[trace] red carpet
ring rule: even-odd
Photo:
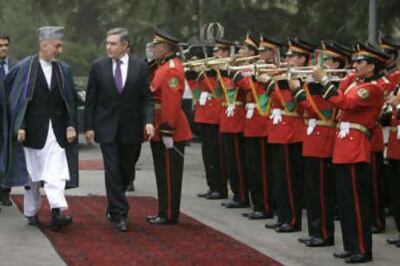
[[[103,161],[101,160],[79,160],[79,169],[82,170],[103,170],[104,168]]]
[[[156,199],[149,197],[129,197],[130,209],[130,231],[126,233],[117,232],[105,217],[106,198],[99,196],[91,196],[89,197],[69,197],[70,212],[73,216],[74,223],[59,233],[52,232],[47,227],[50,217],[48,206],[43,206],[39,219],[45,224],[39,227],[49,239],[57,251],[68,265],[175,265],[281,265],[281,264],[236,240],[205,225],[184,214],[181,215],[180,224],[165,226],[149,226],[144,217],[155,213],[157,204]],[[13,199],[21,210],[23,202],[23,196],[14,196]]]

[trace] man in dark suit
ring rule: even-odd
[[[149,89],[148,68],[146,62],[129,53],[129,44],[128,31],[123,28],[115,28],[108,31],[106,47],[108,57],[97,60],[93,63],[89,76],[85,109],[85,122],[86,138],[89,144],[96,140],[100,145],[105,166],[105,182],[108,201],[107,216],[110,221],[115,223],[120,231],[127,231],[127,218],[129,206],[125,194],[128,185],[134,176],[135,166],[139,156],[144,133],[149,140],[154,136],[153,120],[154,114],[154,102]]]
[[[10,46],[11,39],[8,35],[0,33],[0,83],[3,82],[6,75],[10,70],[14,64],[13,61],[9,58]],[[4,206],[11,206],[12,204],[10,198],[10,196],[11,188],[1,186],[1,182],[0,184],[0,204]]]

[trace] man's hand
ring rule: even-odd
[[[292,90],[294,90],[300,87],[301,85],[301,83],[299,79],[292,79],[288,81],[289,85],[289,88]]]
[[[267,83],[271,78],[268,74],[264,73],[263,73],[259,75],[256,75],[256,80],[259,82],[263,83]]]
[[[155,134],[155,129],[153,125],[154,124],[145,124],[145,133],[148,141],[149,139],[149,141],[153,138]]]
[[[95,131],[93,130],[87,130],[85,134],[85,137],[88,144],[94,144]]]
[[[70,143],[74,142],[77,137],[77,135],[76,131],[74,127],[67,127],[66,132],[66,138],[68,143]]]
[[[20,129],[18,132],[17,138],[18,142],[22,143],[23,142],[25,141],[26,137],[26,133],[25,129]]]
[[[320,82],[327,78],[327,76],[326,72],[322,69],[321,70],[320,66],[316,66],[314,69],[312,74],[315,80],[320,81]]]

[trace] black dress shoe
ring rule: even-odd
[[[265,224],[265,228],[270,229],[274,229],[282,225],[283,224],[276,223],[274,224]]]
[[[344,259],[351,256],[354,253],[352,253],[348,251],[340,251],[338,252],[334,252],[333,255],[336,259],[337,258]]]
[[[224,206],[227,208],[245,208],[250,207],[250,204],[247,202],[243,202],[231,201],[233,202],[229,202]]]
[[[374,234],[379,234],[384,232],[385,230],[384,228],[380,228],[376,226],[372,226],[371,229],[371,233]]]
[[[121,218],[117,224],[116,225],[117,229],[121,232],[125,232],[128,231],[128,227],[127,222],[125,218]]]
[[[213,192],[211,190],[207,190],[209,191],[202,193],[198,193],[197,196],[201,198],[205,198],[210,194]]]
[[[394,245],[398,242],[400,241],[400,236],[398,237],[387,239],[387,243]]]
[[[285,223],[281,225],[280,226],[275,228],[275,231],[278,233],[285,233],[296,232],[301,231],[301,228],[298,226],[293,226],[289,224]]]
[[[309,240],[304,242],[304,244],[308,247],[320,247],[333,246],[334,244],[334,243],[333,239],[325,240],[324,240],[320,238],[313,238]]]
[[[223,194],[223,193],[216,191],[214,191],[210,193],[206,196],[207,199],[212,200],[225,199],[227,198],[227,194]]]
[[[253,213],[251,212],[247,213],[242,213],[241,215],[244,217],[248,217]]]
[[[12,201],[10,199],[8,194],[4,195],[2,195],[0,199],[1,204],[4,206],[10,206],[12,205]]]
[[[345,263],[351,263],[349,264],[358,263],[362,263],[372,261],[372,255],[371,255],[353,254],[352,255],[346,258],[345,259]]]
[[[63,227],[70,225],[72,222],[72,217],[61,213],[58,208],[58,211],[55,211],[55,209],[53,209],[52,212],[51,224],[50,225],[51,230],[56,231],[58,231]]]
[[[253,211],[253,212],[249,214],[248,218],[251,220],[255,220],[268,219],[273,217],[273,215],[269,215],[263,212],[257,211]]]
[[[156,218],[149,220],[148,221],[149,224],[154,225],[162,225],[173,224],[177,224],[177,221],[175,220],[168,220],[166,217],[162,216],[157,216]]]
[[[33,215],[35,216],[26,216],[26,217],[28,220],[28,225],[35,226],[37,226],[39,224],[39,220],[37,215]]]
[[[134,192],[135,191],[135,187],[133,181],[129,183],[127,187],[126,191],[130,192]]]
[[[305,236],[298,238],[298,242],[303,243],[304,243],[314,238],[315,237],[309,236]]]

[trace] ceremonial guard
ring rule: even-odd
[[[336,126],[335,120],[336,110],[331,103],[322,97],[322,88],[320,82],[310,81],[305,81],[302,87],[295,89],[293,93],[296,100],[304,109],[304,117],[307,128],[303,143],[304,170],[305,182],[305,196],[309,236],[300,238],[299,241],[310,247],[330,246],[334,244],[333,193],[335,184],[330,165],[333,153],[333,147],[335,138]],[[321,63],[327,70],[340,69],[344,69],[350,60],[351,54],[344,50],[334,43],[330,43],[322,42],[319,52]],[[339,78],[342,76],[335,73],[331,78]],[[340,81],[334,81],[336,85]]]
[[[288,76],[286,75],[271,80],[265,73],[259,77],[260,81],[265,82],[271,101],[271,113],[268,126],[268,143],[272,144],[271,147],[274,183],[278,217],[277,224],[266,224],[266,228],[271,228],[282,233],[300,231],[301,227],[302,194],[303,188],[302,142],[305,134],[305,128],[303,120],[301,116],[302,108],[297,105],[289,87]],[[297,39],[293,39],[288,41],[288,51],[286,57],[286,61],[289,67],[301,67],[307,65],[314,50],[314,48],[307,43]]]
[[[167,33],[156,31],[153,41],[153,45],[154,59],[158,61],[159,65],[155,71],[151,84],[151,88],[155,101],[155,136],[151,141],[151,147],[157,184],[158,200],[158,215],[147,217],[147,221],[151,224],[177,224],[179,217],[184,156],[185,141],[190,140],[192,135],[190,129],[187,119],[181,108],[181,100],[185,85],[185,75],[181,59],[177,55],[179,41]]]
[[[271,167],[271,154],[268,149],[267,139],[268,131],[268,121],[269,103],[265,88],[263,84],[254,79],[259,74],[257,68],[252,69],[250,64],[248,69],[244,69],[236,79],[241,79],[240,84],[242,84],[241,88],[247,92],[245,105],[246,113],[244,128],[245,151],[246,165],[246,175],[248,178],[249,188],[253,207],[253,211],[249,213],[243,213],[243,216],[253,219],[264,219],[273,217]],[[260,64],[278,64],[279,51],[281,44],[261,36],[258,49],[260,60],[255,63]]]
[[[209,189],[207,192],[198,194],[199,197],[204,197],[208,199],[222,199],[227,198],[227,182],[223,167],[223,155],[221,139],[219,131],[219,127],[222,109],[223,98],[223,93],[216,76],[216,71],[213,69],[210,70],[199,68],[199,72],[193,71],[187,74],[194,75],[192,78],[188,79],[193,89],[193,94],[195,101],[195,114],[194,118],[201,142],[201,148],[206,178]],[[228,40],[217,39],[213,49],[214,57],[219,58],[224,58],[229,57],[231,48],[234,44]]]
[[[342,233],[344,248],[343,252],[333,253],[336,258],[345,258],[345,263],[360,263],[372,260],[371,212],[370,198],[371,180],[371,143],[372,131],[375,126],[383,104],[383,92],[376,81],[389,56],[370,45],[364,45],[358,42],[353,57],[353,65],[356,77],[343,91],[330,81],[325,71],[321,69],[314,70],[314,77],[323,84],[323,97],[339,109],[338,128],[335,139],[333,158],[333,163],[336,170],[336,177],[338,185],[338,191]]]
[[[387,62],[387,74],[382,79],[385,86],[384,88],[387,95],[385,104],[384,111],[381,117],[381,122],[383,126],[389,127],[389,138],[387,146],[387,158],[389,163],[387,175],[389,179],[385,181],[386,192],[389,192],[390,196],[390,204],[397,229],[400,233],[400,193],[398,193],[400,186],[400,123],[400,92],[399,88],[400,82],[400,71],[397,67],[396,62],[400,45],[386,38],[381,39],[380,48],[392,57]],[[388,239],[387,242],[400,248],[400,235],[396,237]]]
[[[238,72],[234,71],[230,72],[229,69],[217,69],[217,78],[224,94],[223,109],[221,113],[220,128],[222,135],[225,159],[226,173],[228,177],[233,195],[232,200],[222,203],[222,205],[228,208],[244,208],[249,207],[248,188],[246,175],[243,136],[245,113],[244,103],[246,98],[246,92],[240,88]],[[240,57],[257,54],[257,44],[251,36],[247,36],[241,48]]]

